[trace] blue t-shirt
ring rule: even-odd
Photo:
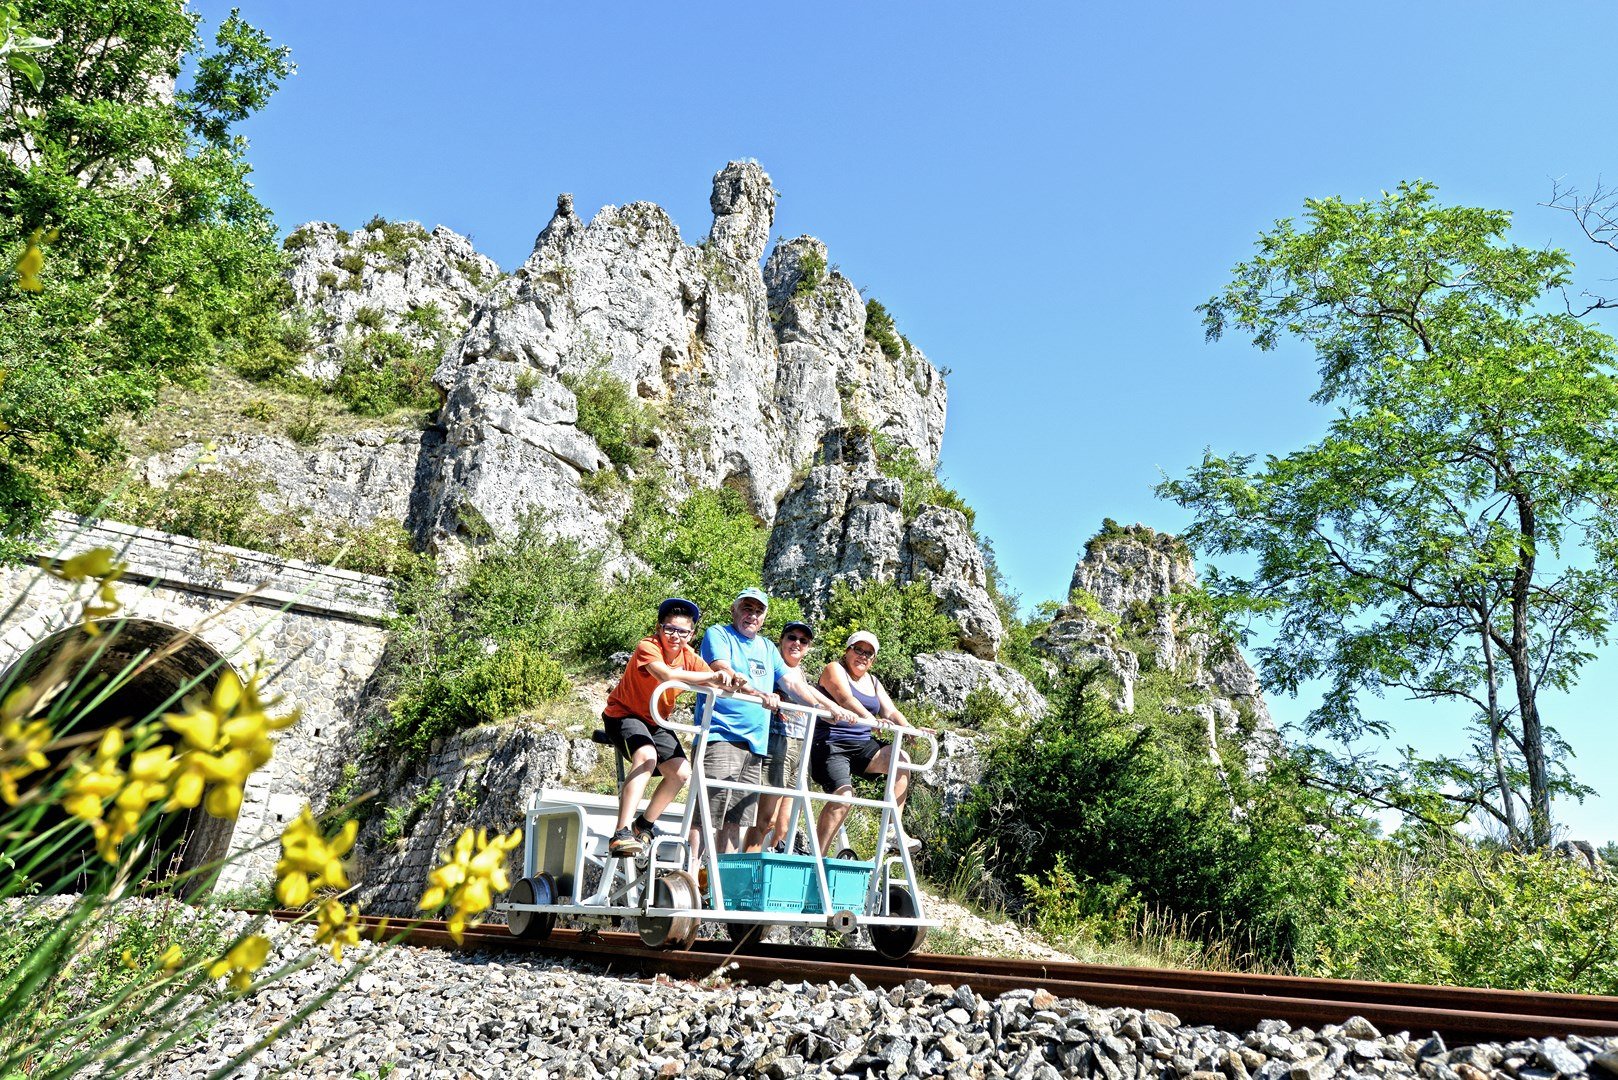
[[[709,664],[719,660],[744,677],[752,688],[763,694],[773,692],[776,681],[789,671],[775,644],[761,633],[750,639],[743,636],[731,624],[711,626],[705,633],[701,643],[700,655]],[[757,701],[723,698],[715,703],[709,738],[748,744],[753,752],[762,755],[768,751],[769,713]]]

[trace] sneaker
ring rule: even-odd
[[[613,835],[609,843],[608,849],[611,856],[616,857],[631,857],[640,855],[644,849],[644,845],[629,828],[625,827],[617,830]]]
[[[644,848],[649,849],[657,838],[666,835],[642,815],[637,815],[631,825],[635,840]]]

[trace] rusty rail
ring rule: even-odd
[[[854,976],[870,987],[892,987],[916,978],[935,984],[966,986],[989,998],[1013,989],[1039,989],[1099,1006],[1173,1012],[1182,1022],[1242,1031],[1268,1018],[1315,1027],[1361,1015],[1385,1031],[1407,1031],[1419,1037],[1435,1031],[1452,1045],[1530,1037],[1577,1035],[1618,1038],[1618,997],[1612,997],[1160,969],[920,953],[898,962],[884,962],[868,951],[801,946],[755,945],[740,953],[729,942],[704,940],[683,951],[646,950],[636,935],[557,929],[544,941],[521,940],[495,925],[468,931],[457,947],[441,922],[409,923],[366,916],[373,935],[423,947],[527,953],[587,962],[614,972],[673,975],[694,980],[717,975],[733,981],[844,981]],[[274,916],[287,922],[308,913],[279,911]]]

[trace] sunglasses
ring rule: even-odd
[[[794,643],[809,644],[811,639],[797,634],[790,634],[783,637],[784,643]]]
[[[850,648],[848,651],[852,652],[861,657],[867,659],[873,658],[875,654],[873,650],[858,646]]]

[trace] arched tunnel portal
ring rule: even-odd
[[[229,664],[218,651],[191,632],[155,620],[129,619],[99,623],[104,632],[88,640],[78,626],[56,632],[30,645],[0,681],[0,688],[25,684],[62,662],[74,705],[68,709],[74,734],[88,735],[181,709],[184,696],[210,693]],[[147,879],[185,876],[185,891],[197,892],[214,877],[210,872],[194,873],[226,857],[234,822],[210,817],[200,808],[164,814],[154,840],[140,854],[143,864],[138,873]],[[56,873],[73,873],[72,867],[98,857],[87,832],[84,845],[52,869]],[[50,811],[40,825],[41,830],[62,819],[61,811]],[[176,740],[164,727],[162,739]]]

